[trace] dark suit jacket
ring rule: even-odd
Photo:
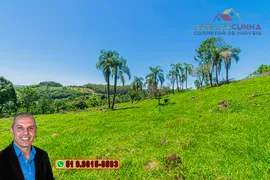
[[[18,160],[13,146],[13,141],[9,146],[2,151],[0,153],[0,180],[24,180],[24,177]],[[48,155],[45,151],[41,149],[34,146],[36,150],[36,154],[34,159],[35,163],[35,179],[38,180],[52,180],[54,179]]]

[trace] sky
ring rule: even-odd
[[[249,73],[253,72],[262,64],[270,64],[270,32],[269,13],[270,1],[255,1],[211,0],[190,1],[182,0],[116,0],[112,1],[106,0],[95,1],[91,0],[53,0],[39,1],[35,0],[23,1],[17,1],[1,1],[0,6],[0,75],[13,82],[14,85],[26,85],[37,84],[42,81],[55,81],[65,85],[81,85],[89,83],[100,84],[106,84],[103,75],[96,67],[101,49],[118,51],[120,55],[126,58],[131,71],[131,75],[145,78],[146,74],[150,73],[149,67],[160,66],[166,76],[171,68],[169,64],[180,62],[193,64],[196,68],[198,64],[194,59],[195,51],[202,41],[213,36],[209,35],[195,35],[195,26],[205,24],[223,25],[227,22],[214,22],[215,15],[223,13],[227,9],[232,8],[240,15],[242,22],[235,20],[231,23],[240,24],[248,24],[261,25],[261,35],[220,35],[225,43],[241,49],[240,58],[238,63],[233,62],[229,74],[229,78],[241,79],[247,77]],[[194,86],[195,77],[188,77],[188,87]],[[225,77],[225,69],[223,64],[220,78]],[[170,85],[167,79],[164,85]],[[133,81],[127,79],[127,84]]]

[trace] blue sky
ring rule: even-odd
[[[144,77],[149,71],[149,67],[160,65],[166,75],[170,69],[170,64],[178,62],[185,62],[198,66],[194,59],[195,51],[203,40],[212,36],[194,35],[194,28],[196,24],[214,24],[213,20],[216,15],[232,7],[242,18],[242,24],[260,24],[262,31],[262,35],[220,36],[229,44],[241,48],[240,60],[237,64],[233,63],[228,77],[239,79],[243,78],[263,64],[270,64],[270,47],[269,43],[270,37],[269,9],[270,5],[269,1],[246,1],[219,0],[215,1],[207,0],[196,1],[162,0],[107,1],[103,0],[95,1],[89,0],[65,1],[46,0],[48,1],[6,1],[0,3],[0,75],[10,80],[16,85],[24,85],[37,84],[42,81],[55,81],[65,85],[80,85],[88,83],[106,84],[102,75],[95,67],[101,49],[116,50],[127,59],[127,63],[131,70],[132,76]],[[193,86],[194,78],[190,78],[187,86]],[[221,74],[225,79],[224,65]],[[170,82],[166,80],[165,85]]]

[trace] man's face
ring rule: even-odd
[[[12,134],[14,137],[14,142],[18,147],[19,149],[26,148],[30,148],[35,137],[37,130],[34,121],[31,117],[27,117],[18,117],[14,123],[13,127],[10,128],[10,130]]]

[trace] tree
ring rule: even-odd
[[[85,97],[81,96],[83,97],[78,98],[78,100],[74,103],[76,104],[74,104],[76,109],[82,109],[82,110],[86,108],[88,108],[88,107],[85,101],[86,100]]]
[[[117,80],[120,79],[124,87],[125,80],[124,75],[125,74],[127,74],[130,80],[131,77],[130,70],[128,66],[126,64],[126,59],[124,57],[118,58],[119,57],[118,52],[113,60],[112,67],[112,74],[114,77],[114,92],[112,106],[112,110],[114,107],[116,94]]]
[[[182,91],[184,88],[184,82],[185,82],[187,78],[185,74],[182,72],[181,73],[179,76],[179,80],[182,86]]]
[[[227,84],[229,82],[228,73],[229,70],[231,66],[231,61],[233,58],[236,62],[236,64],[239,60],[239,53],[241,52],[240,48],[234,48],[230,45],[226,45],[228,46],[223,46],[221,49],[221,53],[219,54],[223,57],[225,65],[226,71],[226,80]]]
[[[134,79],[132,83],[131,84],[134,91],[135,89],[138,93],[139,90],[142,91],[143,85],[143,80],[145,80],[141,77],[138,77],[134,76]]]
[[[173,70],[176,76],[176,82],[178,94],[180,92],[179,89],[179,84],[178,86],[180,76],[180,72],[184,71],[183,70],[182,64],[181,63],[177,63],[175,64],[171,64],[172,70],[172,72]]]
[[[151,67],[149,68],[151,71],[152,72],[146,75],[146,80],[155,87],[158,88],[158,82],[160,82],[161,86],[162,86],[165,80],[164,78],[163,71],[159,66],[154,67],[156,68]]]
[[[29,86],[24,86],[26,87],[23,87],[19,94],[19,97],[21,101],[23,109],[24,108],[26,108],[26,111],[29,112],[30,108],[34,103],[37,99],[38,96],[37,91]]]
[[[51,97],[46,94],[42,96],[41,97],[38,101],[38,106],[42,114],[46,114],[51,113],[52,108],[51,106],[53,102],[51,98]]]
[[[62,103],[60,99],[55,99],[53,102],[52,107],[53,105],[54,112],[59,113],[60,109],[62,105]]]
[[[12,104],[13,101],[13,104],[16,104],[17,100],[16,93],[13,85],[12,82],[6,79],[2,76],[0,76],[0,115],[2,115],[2,111],[4,104],[9,103],[7,104]]]
[[[164,78],[163,71],[159,66],[154,67],[156,68],[150,67],[151,73],[147,74],[146,77],[146,83],[148,84],[148,88],[151,95],[153,95],[157,100],[158,98],[158,105],[160,105],[160,100],[162,95],[159,89],[158,88],[158,82],[160,82],[160,84],[161,88],[165,80]]]
[[[250,77],[264,75],[270,72],[270,65],[262,64],[257,70],[250,74],[249,75],[248,77]]]
[[[133,103],[133,102],[136,96],[138,96],[138,91],[132,90],[131,89],[128,93],[129,98],[130,97],[132,105]]]
[[[200,44],[200,46],[197,51],[197,58],[194,59],[198,61],[198,62],[204,64],[204,70],[206,70],[210,81],[211,87],[212,85],[212,74],[214,70],[214,65],[212,58],[212,39],[210,38],[205,40]]]
[[[193,65],[191,64],[184,63],[185,75],[186,80],[185,78],[186,82],[186,90],[187,88],[187,82],[188,74],[191,75],[193,71],[193,69],[192,71]]]
[[[198,67],[196,68],[195,73],[196,76],[198,81],[199,81],[199,85],[202,91],[202,87],[204,79],[207,73],[207,71],[205,69],[205,64],[201,63],[200,63]]]
[[[200,82],[197,78],[194,82],[194,84],[197,89],[200,88]]]
[[[172,91],[174,95],[174,86],[177,74],[176,71],[172,70],[170,70],[166,77],[168,78],[166,79],[169,79],[172,85]]]
[[[113,61],[116,57],[118,54],[117,52],[109,50],[110,51],[107,51],[104,49],[100,51],[100,53],[99,60],[96,65],[96,68],[102,71],[104,77],[107,84],[107,96],[108,108],[110,108],[110,82],[111,70]]]
[[[214,64],[216,68],[216,78],[215,78],[217,86],[219,84],[218,79],[218,75],[220,75],[221,70],[222,56],[220,54],[220,49],[216,47],[214,47],[213,50],[213,54],[212,59]]]
[[[41,82],[40,81],[39,86],[44,86],[57,87],[63,87],[63,85],[59,83],[52,81],[43,81],[45,82]]]

